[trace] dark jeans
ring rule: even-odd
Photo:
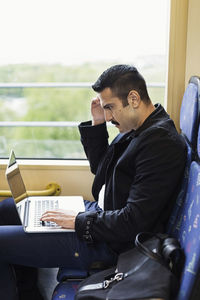
[[[13,265],[19,265],[33,267],[60,267],[75,268],[87,270],[94,261],[102,261],[106,264],[111,265],[116,263],[116,255],[112,253],[104,243],[96,243],[95,246],[89,246],[84,242],[78,239],[76,233],[25,233],[21,225],[17,211],[12,198],[9,198],[0,203],[0,284],[0,299],[16,300],[18,297],[15,272],[13,270]]]

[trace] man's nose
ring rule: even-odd
[[[110,122],[111,121],[113,117],[111,111],[109,110],[105,110],[104,113],[106,122]]]

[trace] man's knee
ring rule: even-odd
[[[7,198],[0,202],[0,225],[21,225],[21,222],[15,205],[14,200],[13,198]]]

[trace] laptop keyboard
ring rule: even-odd
[[[54,199],[55,200],[36,200],[35,203],[35,211],[34,226],[37,227],[41,226],[52,227],[59,227],[56,223],[52,222],[48,222],[46,221],[44,222],[40,221],[41,215],[45,212],[49,210],[59,209],[58,201]]]

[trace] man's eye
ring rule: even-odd
[[[106,110],[108,110],[112,111],[113,107],[111,106],[105,106],[104,109]]]

